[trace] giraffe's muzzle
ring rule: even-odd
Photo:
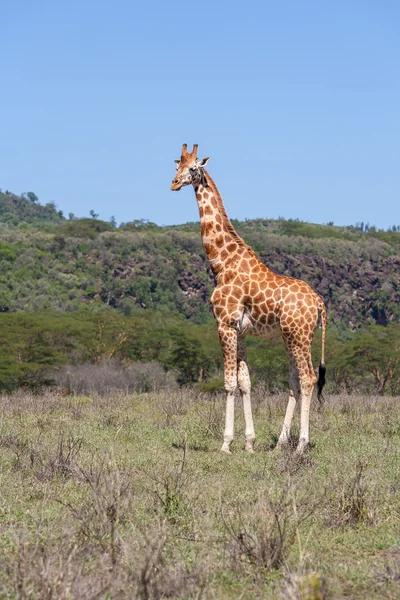
[[[174,191],[179,191],[181,189],[182,185],[178,179],[174,179],[173,181],[172,179],[171,190]]]

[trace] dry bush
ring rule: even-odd
[[[356,526],[361,523],[367,523],[372,524],[375,520],[375,513],[372,502],[370,489],[364,480],[365,465],[360,460],[356,466],[355,474],[348,479],[343,485],[339,487],[339,495],[332,498],[331,504],[330,525],[336,527]]]
[[[158,408],[162,413],[163,419],[159,422],[159,426],[164,427],[168,427],[174,424],[178,417],[186,415],[193,401],[196,396],[196,392],[191,388],[179,388],[168,391],[164,391],[157,395],[156,403]]]
[[[67,388],[76,395],[83,395],[92,394],[105,395],[119,390],[127,394],[135,393],[156,392],[171,388],[174,382],[170,380],[161,365],[155,362],[143,363],[138,362],[126,364],[114,359],[105,359],[97,363],[86,363],[66,366],[52,375],[59,386]]]
[[[12,434],[8,434],[0,436],[0,447],[5,449],[11,452],[14,456],[13,469],[18,469],[24,465],[24,461],[30,454],[29,442],[21,439],[18,435]]]
[[[153,524],[141,532],[140,524],[130,521],[133,510],[132,502],[134,498],[131,473],[121,471],[110,453],[102,455],[94,454],[90,466],[82,467],[77,461],[80,449],[80,441],[61,433],[54,447],[36,448],[33,453],[29,443],[24,443],[11,436],[1,438],[4,447],[22,455],[18,461],[33,469],[37,477],[69,476],[73,473],[79,476],[79,494],[66,499],[54,496],[66,511],[61,532],[48,527],[47,521],[36,522],[36,529],[13,529],[7,522],[7,537],[10,541],[9,551],[0,556],[0,598],[91,600],[102,598],[144,600],[168,598],[200,598],[207,581],[204,561],[195,559],[187,568],[185,556],[178,553],[174,543],[176,533],[169,529],[169,523],[175,523],[185,509],[184,490],[187,480],[185,470],[185,452],[178,467],[159,479],[152,478],[152,496],[162,517],[161,527],[157,515]],[[0,537],[5,533],[0,523]]]
[[[228,535],[227,548],[235,566],[239,565],[243,566],[248,565],[259,568],[265,573],[279,568],[285,560],[288,549],[295,541],[299,526],[314,513],[315,507],[306,502],[300,504],[296,501],[294,488],[289,477],[287,483],[279,492],[276,499],[260,495],[255,503],[244,505],[240,504],[230,508],[229,513],[226,508],[222,510],[222,521]]]
[[[177,390],[157,395],[156,403],[161,415],[157,420],[157,425],[162,428],[167,427],[173,427],[176,431],[177,436],[173,446],[177,448],[187,447],[191,450],[209,451],[211,439],[220,439],[224,424],[224,413],[225,407],[223,395],[209,394],[202,391],[197,388],[183,387]],[[186,415],[190,410],[190,420],[181,428],[182,416]]]
[[[56,477],[71,478],[80,478],[80,472],[77,461],[83,442],[81,438],[75,437],[70,433],[66,433],[61,430],[58,436],[57,441],[54,445],[46,446],[40,446],[39,442],[26,441],[19,436],[14,434],[9,434],[4,436],[0,436],[0,446],[12,452],[15,456],[14,469],[23,469],[31,471],[36,478],[41,481],[45,480],[50,481]]]
[[[353,394],[351,395],[342,393],[344,394],[330,395],[327,405],[330,408],[338,409],[341,413],[356,417],[367,414],[376,414],[386,410],[395,411],[399,399],[394,397],[377,395],[373,394],[367,395]]]
[[[87,500],[76,505],[58,500],[67,507],[79,525],[78,530],[79,535],[84,538],[88,544],[94,544],[99,546],[103,552],[108,554],[112,565],[116,564],[118,553],[120,549],[121,539],[119,531],[119,527],[129,509],[132,497],[130,479],[121,473],[111,455],[104,455],[98,464],[94,464],[87,469],[80,468],[82,480],[87,484],[89,492]]]
[[[6,415],[10,414],[16,417],[24,416],[27,414],[47,414],[59,408],[60,399],[51,393],[45,393],[38,395],[24,389],[20,389],[10,394],[6,394],[4,393],[0,395],[2,413]]]
[[[172,560],[167,561],[167,544],[168,532],[163,530],[153,532],[133,545],[131,542],[124,542],[114,564],[110,567],[109,558],[100,548],[94,549],[83,540],[75,541],[73,530],[64,529],[61,535],[44,530],[39,527],[36,532],[14,531],[13,550],[0,556],[0,597],[6,599],[29,600],[35,598],[42,600],[97,600],[101,598],[112,598],[116,600],[161,600],[167,598],[200,599],[207,581],[205,569],[201,559],[188,570],[180,556],[174,556]]]
[[[260,413],[264,416],[266,415],[270,421],[272,417],[277,411],[284,414],[289,397],[289,393],[284,393],[280,392],[271,394],[271,392],[267,385],[262,382],[258,382],[254,387],[251,394],[252,409],[255,416]]]
[[[31,444],[30,458],[31,462],[31,467],[36,477],[41,480],[51,480],[57,476],[65,478],[80,478],[80,471],[77,461],[83,442],[82,438],[76,437],[61,430],[59,433],[56,445],[50,449],[36,448],[34,444]]]
[[[0,558],[0,570],[2,574],[0,581],[0,598],[17,598],[21,600],[27,600],[33,598],[39,598],[43,600],[52,600],[56,598],[65,599],[69,598],[74,579],[80,577],[82,568],[80,564],[76,562],[77,547],[71,542],[73,537],[69,535],[63,535],[57,539],[49,538],[48,534],[39,529],[33,539],[29,533],[22,530],[13,532],[13,547],[8,553],[4,553]]]
[[[194,412],[193,424],[197,430],[200,437],[220,440],[224,428],[225,410],[225,397],[221,395],[214,395],[210,396],[206,396],[203,402],[199,402],[195,405]]]
[[[172,445],[176,448],[208,452],[211,447],[211,440],[220,439],[224,425],[224,413],[225,407],[224,396],[206,393],[196,388],[181,388],[176,392],[163,395],[157,399],[157,406],[162,412],[162,417],[158,423],[159,427],[172,427],[176,433],[176,438]],[[186,415],[190,410],[190,419],[178,419],[182,416]]]
[[[304,475],[307,469],[311,469],[314,465],[314,461],[309,451],[301,455],[298,455],[294,452],[298,443],[298,436],[292,436],[292,433],[289,438],[289,444],[286,446],[277,450],[279,453],[279,457],[277,466],[281,474],[286,474],[291,477],[294,478],[299,475]],[[310,444],[309,449],[313,448],[313,444]]]
[[[186,471],[187,449],[185,444],[182,449],[182,457],[178,467],[166,468],[161,475],[155,475],[154,473],[141,469],[146,478],[151,484],[148,490],[153,498],[156,509],[173,524],[177,523],[182,517],[186,517],[188,513],[188,503],[186,499],[186,489],[190,482]]]
[[[146,538],[142,543],[138,552],[133,553],[134,560],[130,560],[130,565],[124,572],[126,582],[123,586],[117,581],[117,593],[115,597],[124,600],[127,596],[125,590],[131,588],[133,594],[128,596],[134,600],[160,600],[168,598],[175,598],[200,600],[202,596],[207,583],[207,568],[202,557],[198,558],[190,571],[178,557],[168,563],[166,557],[168,531],[154,532],[152,536]]]

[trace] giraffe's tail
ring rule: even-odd
[[[322,331],[322,337],[321,360],[319,366],[318,374],[317,389],[317,397],[320,402],[323,402],[322,391],[326,382],[325,377],[326,371],[325,360],[324,356],[325,350],[326,325],[327,323],[326,310],[324,305],[321,300],[321,304],[319,308],[320,314],[321,323]]]

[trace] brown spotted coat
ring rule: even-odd
[[[178,173],[171,186],[175,191],[191,182],[195,191],[199,209],[201,233],[205,251],[217,283],[210,300],[212,311],[216,319],[224,360],[225,388],[227,392],[227,412],[223,451],[228,452],[233,436],[234,393],[238,385],[243,397],[246,425],[246,449],[252,452],[255,437],[250,405],[250,378],[248,372],[244,339],[247,334],[265,337],[281,335],[289,358],[290,376],[290,396],[283,427],[279,440],[279,446],[288,443],[292,418],[297,400],[301,399],[301,418],[300,437],[297,452],[302,453],[309,443],[309,416],[311,397],[316,378],[311,359],[311,344],[317,324],[321,319],[323,330],[322,365],[324,365],[324,347],[326,323],[326,311],[322,299],[303,281],[274,273],[261,262],[251,248],[238,235],[228,217],[217,187],[204,167],[208,159],[201,161],[197,158],[197,144],[190,155],[184,144],[177,169]]]

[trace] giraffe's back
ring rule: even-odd
[[[255,265],[244,269],[235,267],[226,270],[219,279],[211,299],[211,304],[216,318],[235,328],[241,333],[265,337],[279,336],[281,332],[289,336],[302,336],[308,339],[312,338],[319,319],[319,312],[323,303],[321,299],[306,282],[297,279],[276,274],[265,267],[261,262],[257,261]],[[248,267],[247,260],[244,267]]]

